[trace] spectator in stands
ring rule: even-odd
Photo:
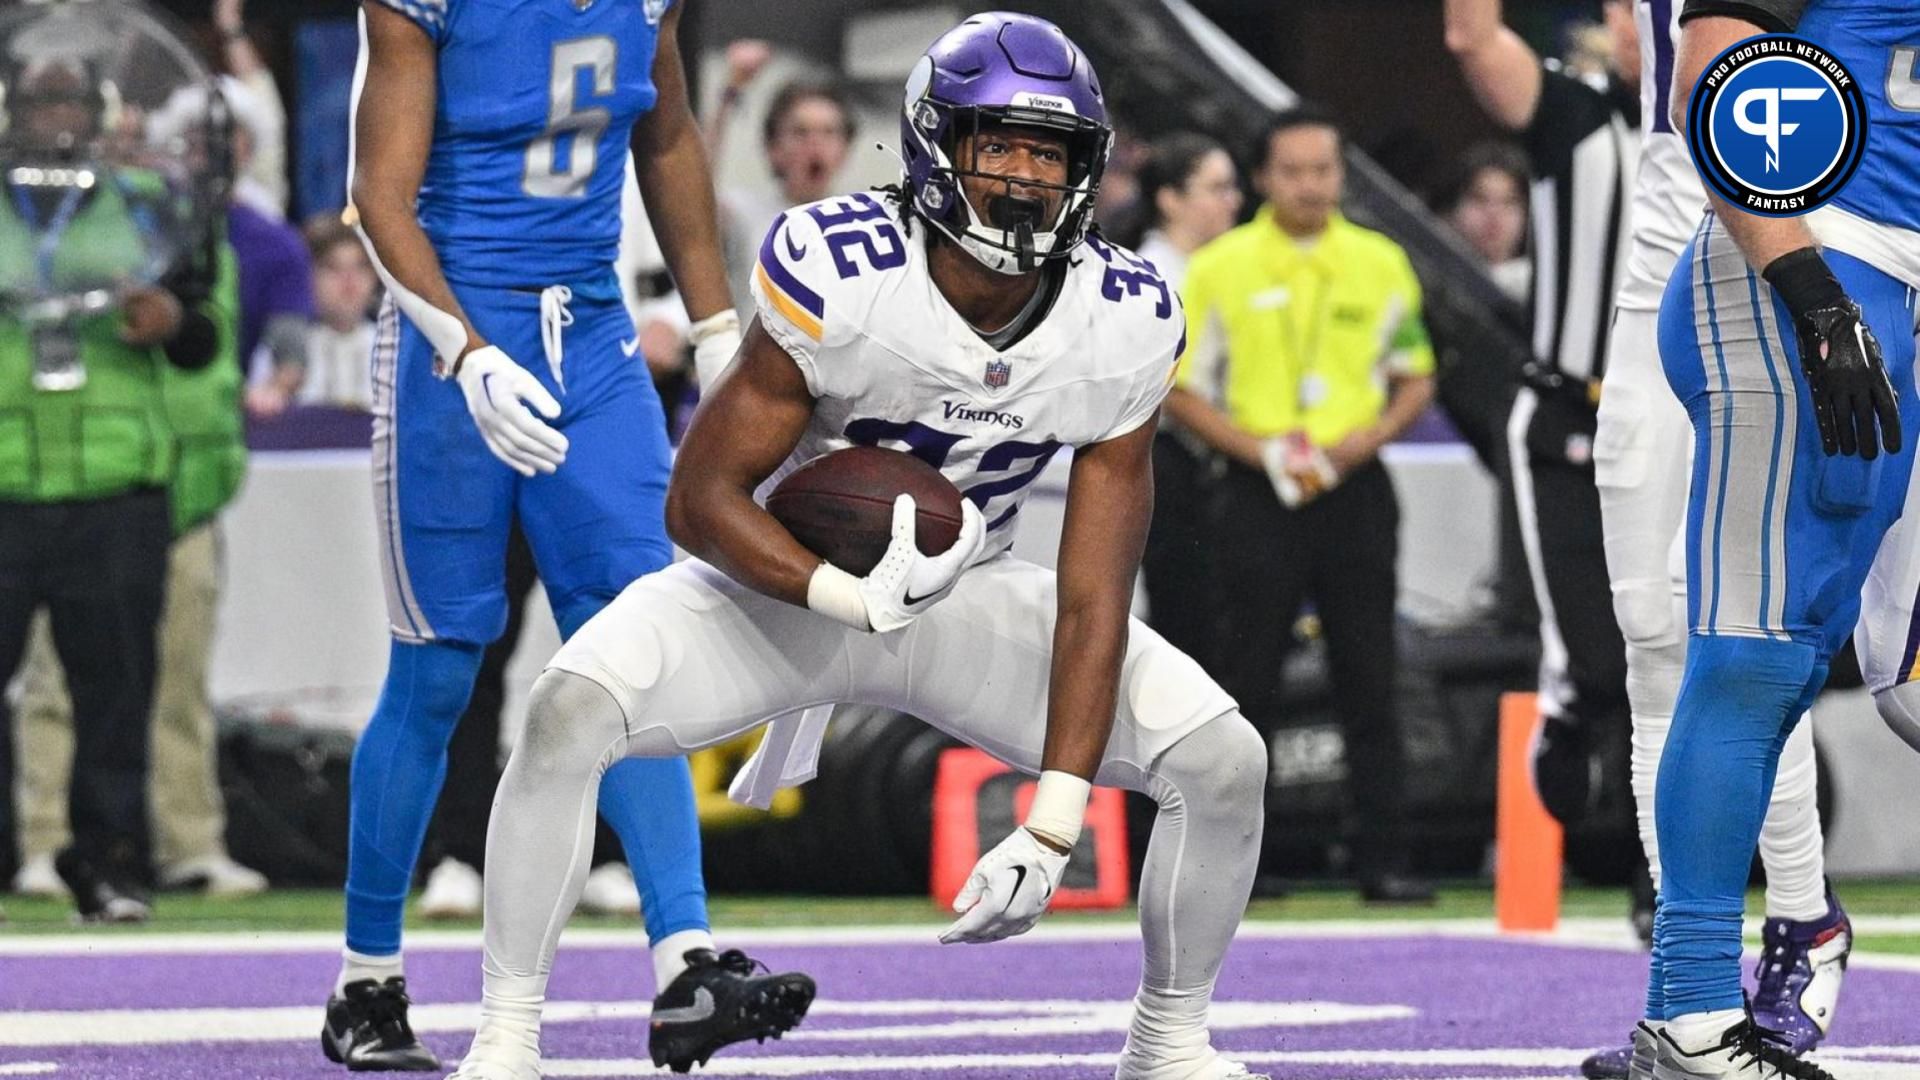
[[[1403,736],[1394,698],[1398,503],[1379,452],[1422,414],[1432,396],[1433,355],[1422,320],[1420,288],[1405,252],[1388,238],[1347,221],[1339,212],[1344,177],[1341,132],[1327,115],[1302,107],[1275,116],[1254,149],[1256,185],[1268,201],[1252,219],[1194,254],[1183,286],[1191,343],[1167,406],[1173,418],[1229,460],[1211,530],[1226,588],[1220,600],[1228,632],[1217,674],[1250,719],[1272,723],[1280,710],[1282,664],[1290,649],[1295,616],[1309,599],[1317,610],[1344,735],[1349,794],[1358,821],[1354,867],[1368,901],[1429,901],[1433,889],[1411,875],[1403,806],[1406,783]]]
[[[1210,668],[1215,664],[1215,586],[1204,518],[1214,481],[1224,465],[1206,445],[1164,416],[1154,445],[1155,501],[1152,525],[1142,565],[1149,606],[1149,623],[1174,645]],[[1136,246],[1138,253],[1152,262],[1173,289],[1181,286],[1191,254],[1235,225],[1243,201],[1234,164],[1226,150],[1208,136],[1180,132],[1155,142],[1138,173],[1139,204],[1148,227]]]
[[[299,403],[363,410],[371,409],[371,349],[374,330],[373,310],[380,290],[378,278],[356,233],[336,213],[320,214],[309,220],[303,233],[312,258],[316,319],[308,334],[304,379],[297,390]]]
[[[1532,284],[1532,266],[1525,249],[1527,223],[1528,163],[1524,152],[1502,141],[1484,141],[1469,148],[1448,182],[1437,194],[1434,207],[1485,262],[1490,277],[1513,300],[1525,304]]]
[[[27,421],[0,426],[0,478],[0,688],[12,681],[37,609],[49,610],[54,647],[69,677],[76,737],[69,806],[73,840],[55,864],[85,918],[135,922],[146,918],[151,848],[148,814],[149,745],[159,625],[172,535],[183,508],[168,497],[193,470],[196,494],[221,486],[231,459],[182,454],[185,438],[218,426],[216,400],[232,332],[232,268],[204,244],[160,284],[125,288],[113,310],[53,319],[0,308],[0,411]],[[50,58],[9,71],[0,157],[41,168],[6,169],[8,196],[0,201],[0,280],[34,281],[57,292],[127,275],[147,259],[141,219],[164,212],[137,206],[146,177],[127,167],[117,183],[75,186],[57,174],[92,175],[85,171],[43,168],[99,155],[110,104],[93,66],[81,59]],[[15,858],[11,717],[0,699],[0,814],[0,863]],[[31,252],[51,248],[54,280],[34,269]]]
[[[223,89],[235,114],[238,157],[245,162],[235,181],[235,198],[270,216],[285,219],[289,197],[285,108],[272,73],[248,36],[244,22],[245,0],[213,0],[213,24],[222,41],[222,58],[230,80],[223,80]],[[244,87],[245,95],[235,95],[232,86]]]
[[[839,88],[827,82],[799,80],[787,83],[775,93],[762,124],[764,157],[777,186],[771,198],[748,186],[729,187],[720,198],[723,245],[736,307],[748,314],[754,309],[748,285],[759,247],[775,217],[794,206],[822,199],[836,192],[835,180],[847,160],[855,130],[852,107]],[[732,42],[727,51],[729,77],[717,111],[707,128],[708,145],[717,148],[737,111],[742,94],[771,56],[765,41]]]

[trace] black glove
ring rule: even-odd
[[[1808,246],[1779,257],[1766,267],[1762,275],[1783,299],[1793,317],[1802,368],[1810,389],[1824,452],[1875,458],[1882,444],[1889,453],[1899,452],[1902,443],[1898,399],[1885,369],[1881,348],[1864,319],[1860,307],[1848,296],[1816,249]]]
[[[1533,751],[1533,776],[1536,792],[1548,813],[1565,828],[1574,827],[1587,817],[1594,807],[1597,796],[1596,776],[1598,764],[1590,748],[1587,733],[1579,723],[1563,717],[1543,716]]]

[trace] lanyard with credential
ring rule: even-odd
[[[36,271],[43,286],[51,286],[53,271],[53,262],[59,243],[78,211],[85,191],[79,187],[68,188],[37,246],[35,256]],[[13,190],[16,207],[30,229],[38,229],[37,213],[30,195],[23,187],[15,186]]]
[[[1312,315],[1304,328],[1288,317],[1294,306],[1291,302],[1276,309],[1276,313],[1283,321],[1283,332],[1291,348],[1295,381],[1295,407],[1303,425],[1307,410],[1318,403],[1324,393],[1326,380],[1318,372],[1319,351],[1332,285],[1331,276],[1318,259],[1303,256],[1295,278],[1310,278],[1314,291]],[[1310,395],[1308,386],[1317,386],[1320,390]],[[1296,295],[1301,290],[1294,288],[1289,291]]]

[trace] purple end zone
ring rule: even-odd
[[[1235,946],[1219,982],[1217,1001],[1240,1007],[1238,1025],[1215,1031],[1217,1047],[1254,1054],[1256,1066],[1293,1080],[1368,1080],[1575,1075],[1564,1052],[1622,1039],[1638,1010],[1646,959],[1635,953],[1496,940],[1410,937],[1366,939],[1244,939]],[[1138,945],[1125,942],[1012,942],[986,947],[944,947],[928,944],[769,946],[751,950],[776,968],[806,969],[820,982],[822,1008],[785,1041],[731,1048],[715,1061],[735,1077],[751,1058],[871,1056],[893,1063],[874,1070],[848,1071],[844,1080],[901,1080],[939,1076],[988,1080],[1108,1076],[1123,1036],[1115,1021],[1090,1019],[1078,1029],[1027,1034],[1007,1030],[1014,1020],[967,1011],[965,1003],[1050,1000],[1126,1002],[1138,978]],[[53,1063],[52,1077],[220,1080],[338,1075],[318,1053],[319,1010],[335,972],[336,955],[320,951],[259,954],[112,955],[110,938],[97,955],[0,958],[0,1077],[27,1062]],[[166,1045],[60,1045],[44,1026],[25,1038],[6,1019],[20,1011],[214,1008],[285,1011],[238,1014],[227,1022],[275,1038]],[[1911,1002],[1920,1001],[1920,973],[1855,966],[1849,975],[1832,1047],[1901,1045],[1914,1039]],[[653,993],[641,948],[582,947],[561,952],[548,998],[556,1002],[636,1002]],[[548,1025],[544,1044],[549,1061],[634,1059],[646,1056],[643,1019],[564,1020]],[[474,1003],[480,990],[477,950],[419,950],[408,961],[417,1004]],[[1265,1022],[1290,1002],[1394,1007],[1354,1022]],[[929,1068],[928,1055],[1095,1055],[1098,1063]],[[426,1038],[451,1064],[466,1047],[465,1034],[441,1030]],[[1560,1051],[1535,1063],[1472,1059],[1474,1051]],[[888,1013],[873,1002],[954,1002],[953,1010]],[[1327,1056],[1259,1063],[1261,1053],[1330,1052]],[[817,1073],[783,1065],[779,1075],[837,1077],[825,1063]],[[970,1021],[974,1030],[946,1033],[913,1030]],[[1397,1051],[1458,1052],[1428,1063]],[[1338,1054],[1351,1051],[1371,1056],[1343,1064]],[[1920,1048],[1907,1058],[1920,1076]],[[141,1019],[165,1029],[168,1017]]]

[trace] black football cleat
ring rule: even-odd
[[[803,973],[755,974],[767,968],[737,949],[717,953],[707,949],[693,949],[684,954],[689,967],[654,999],[650,1027],[650,1054],[655,1067],[668,1067],[677,1073],[686,1073],[723,1047],[749,1039],[777,1038],[801,1023],[817,991],[813,980]]]
[[[144,923],[151,917],[152,911],[147,892],[126,865],[97,862],[69,846],[56,855],[54,868],[74,899],[78,920],[85,923]]]
[[[349,1071],[442,1071],[442,1065],[434,1053],[420,1042],[408,1023],[409,1000],[404,977],[395,976],[380,982],[367,978],[347,984],[342,993],[330,997],[320,1043],[329,1060],[346,1065]]]

